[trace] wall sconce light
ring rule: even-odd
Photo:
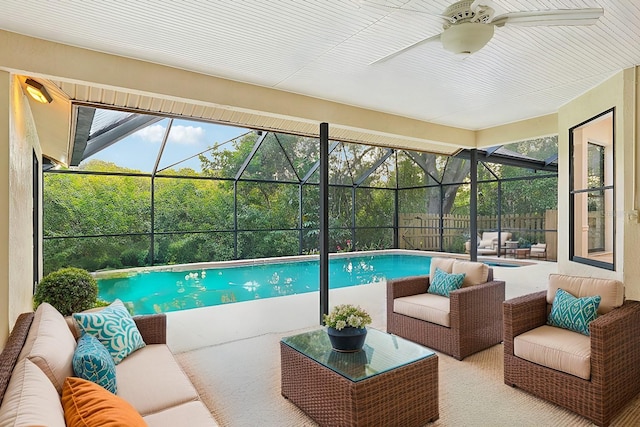
[[[27,91],[32,98],[41,103],[51,103],[53,99],[52,98],[44,86],[40,83],[32,79],[27,78],[25,82]]]

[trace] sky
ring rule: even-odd
[[[158,170],[164,168],[206,150],[217,143],[224,143],[251,131],[248,129],[194,121],[174,119],[171,130]],[[164,119],[144,128],[97,153],[85,161],[96,159],[114,163],[120,166],[146,172],[152,172],[167,127],[170,119]],[[200,172],[200,163],[197,157],[172,167],[176,169],[188,167]],[[230,147],[232,143],[228,143],[224,147]]]

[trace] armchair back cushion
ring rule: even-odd
[[[453,273],[453,265],[456,260],[455,258],[434,257],[431,258],[430,271],[430,277],[431,279],[435,277],[435,273],[436,267],[446,273]]]
[[[622,282],[612,279],[603,279],[573,276],[557,274],[551,274],[549,277],[549,282],[546,299],[548,304],[552,304],[554,300],[557,289],[561,288],[578,298],[599,295],[601,299],[598,309],[598,315],[606,314],[615,308],[622,306],[624,302],[624,286]]]
[[[455,274],[465,274],[462,287],[466,287],[485,283],[488,281],[489,269],[488,265],[480,262],[476,262],[456,260],[454,261],[452,273]]]
[[[446,273],[453,274],[465,274],[464,280],[462,286],[465,287],[479,284],[487,282],[489,279],[489,266],[483,263],[479,262],[464,261],[454,258],[434,257],[431,259],[430,272],[430,281],[432,281],[435,276],[436,267]]]

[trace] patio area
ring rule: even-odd
[[[279,341],[283,337],[318,327],[318,293],[312,293],[222,306],[168,313],[168,343],[218,422],[224,426],[246,426],[258,424],[268,426],[311,426],[316,424],[280,394],[280,366]],[[429,425],[440,426],[493,426],[522,425],[551,426],[564,425],[587,426],[592,425],[589,421],[573,413],[504,384],[503,379],[502,344],[468,357],[461,362],[445,355],[439,355],[440,395],[440,419]],[[557,271],[556,263],[540,261],[521,267],[493,267],[496,278],[506,281],[506,299],[546,289],[548,275]],[[330,305],[346,302],[357,302],[372,314],[374,328],[385,330],[385,283],[331,290]],[[636,398],[614,421],[614,426],[633,425],[640,422],[640,398]]]
[[[168,322],[167,341],[174,354],[214,345],[223,345],[228,343],[272,333],[283,333],[319,326],[319,299],[317,291],[309,293],[230,304],[167,313]],[[527,260],[527,265],[520,267],[494,267],[494,274],[497,280],[506,280],[506,299],[546,289],[548,274],[557,272],[557,264],[553,262]],[[386,325],[386,315],[385,311],[386,295],[385,281],[368,285],[343,288],[330,290],[329,306],[345,303],[355,303],[360,305],[371,314],[374,328],[384,330]],[[486,261],[498,261],[504,258],[486,257]],[[200,328],[196,325],[206,325],[206,328]]]

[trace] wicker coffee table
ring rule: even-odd
[[[332,350],[326,331],[321,329],[281,339],[281,394],[296,405],[321,426],[422,426],[439,418],[438,393],[438,357],[433,351],[402,338],[369,328],[363,350],[356,353],[339,353]]]

